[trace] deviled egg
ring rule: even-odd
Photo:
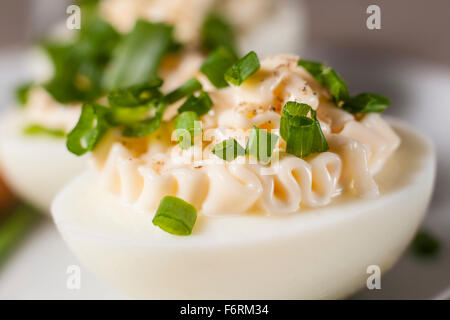
[[[171,95],[158,95],[156,87],[147,87],[153,94],[152,115],[140,119],[138,109],[128,110],[137,119],[110,125],[104,119],[116,113],[117,105],[84,107],[79,121],[68,139],[68,146],[77,155],[91,150],[91,168],[70,182],[56,197],[51,208],[54,220],[65,241],[86,266],[115,287],[132,297],[155,299],[288,299],[343,298],[366,285],[368,267],[376,264],[384,273],[393,265],[414,234],[425,213],[433,185],[435,170],[435,155],[431,142],[408,126],[396,121],[386,122],[380,115],[391,102],[380,94],[364,93],[350,97],[345,83],[334,70],[324,64],[288,55],[272,56],[261,61],[253,51],[237,61],[229,62],[226,52],[216,52],[205,59],[196,78],[203,86],[183,85]],[[110,94],[110,102],[125,101],[119,98],[131,95],[139,99],[140,93],[130,89]],[[91,143],[84,145],[80,142],[88,139]],[[96,126],[83,126],[88,121]]]
[[[300,3],[282,2],[267,0],[220,1],[202,0],[190,1],[188,6],[184,0],[161,1],[153,0],[119,1],[103,0],[93,8],[91,2],[84,2],[82,8],[82,27],[80,32],[68,33],[59,32],[58,41],[53,40],[45,42],[43,47],[51,63],[36,60],[40,67],[31,67],[38,70],[38,82],[22,88],[20,92],[23,108],[9,111],[0,121],[0,163],[7,182],[17,194],[45,212],[49,211],[51,200],[59,189],[74,176],[86,168],[86,161],[82,158],[72,158],[65,148],[64,136],[72,129],[80,114],[82,103],[101,103],[108,90],[133,85],[154,79],[157,73],[165,80],[161,92],[168,93],[194,74],[200,66],[205,54],[221,46],[237,53],[242,44],[256,46],[260,52],[273,47],[297,50],[303,40],[304,19],[295,19],[291,15],[305,14]],[[272,45],[268,46],[262,42],[264,32],[273,32],[286,35],[295,32],[291,38],[274,36]]]
[[[118,30],[122,32],[129,32],[137,19],[166,22],[175,26],[175,37],[182,42],[197,45],[201,44],[205,17],[212,13],[219,14],[225,18],[237,32],[238,47],[244,52],[252,50],[263,56],[267,56],[281,52],[298,52],[305,42],[307,19],[306,11],[303,0],[164,0],[101,0],[100,5],[100,15]]]

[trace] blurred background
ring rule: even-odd
[[[311,45],[331,45],[337,48],[348,48],[377,50],[405,54],[432,60],[450,65],[450,42],[448,34],[450,27],[450,20],[447,15],[450,10],[450,2],[446,0],[347,0],[336,1],[332,0],[306,0],[309,18],[308,40]],[[9,47],[25,46],[30,43],[55,23],[65,17],[65,9],[71,1],[63,0],[1,0],[0,5],[0,48]],[[371,4],[378,4],[382,11],[382,28],[378,30],[367,30],[366,25],[366,9]]]
[[[450,284],[450,202],[448,195],[450,188],[450,144],[448,138],[448,127],[450,120],[450,32],[450,1],[446,0],[370,0],[305,0],[305,9],[307,13],[306,44],[296,52],[306,58],[326,61],[339,72],[355,92],[369,90],[386,94],[392,98],[394,104],[387,113],[404,119],[424,131],[435,141],[439,157],[437,183],[429,214],[423,225],[441,241],[441,250],[437,258],[430,260],[416,258],[407,252],[398,265],[383,278],[382,291],[363,291],[354,297],[371,299],[384,298],[433,298],[445,291]],[[1,0],[0,6],[0,106],[11,104],[12,88],[27,76],[20,54],[53,25],[66,17],[66,8],[70,1],[56,0]],[[53,235],[43,227],[38,227],[33,237],[40,237],[39,249],[58,252],[58,259],[53,265],[55,275],[49,276],[45,289],[42,282],[30,277],[25,261],[34,261],[39,255],[38,251],[27,247],[16,254],[0,272],[0,298],[53,298],[85,298],[116,297],[113,293],[104,294],[106,289],[93,278],[89,278],[91,285],[83,288],[84,292],[69,292],[63,290],[65,273],[64,265],[76,262],[57,235]],[[370,30],[366,27],[367,7],[375,3],[381,7],[381,30]]]

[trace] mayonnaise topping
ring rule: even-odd
[[[297,66],[298,56],[280,55],[261,60],[261,68],[240,87],[231,86],[223,89],[211,89],[209,93],[214,103],[213,109],[202,118],[203,134],[189,150],[182,150],[175,141],[171,140],[172,126],[168,121],[150,137],[135,139],[122,138],[117,130],[110,133],[93,153],[93,162],[100,173],[102,186],[119,196],[124,204],[133,206],[140,211],[154,211],[164,195],[175,195],[194,205],[205,215],[243,214],[257,212],[270,215],[297,213],[303,206],[310,207],[326,206],[335,197],[344,192],[350,192],[362,197],[376,197],[379,192],[374,176],[398,147],[401,139],[378,114],[368,114],[359,119],[329,102],[329,94],[301,67]],[[329,151],[312,155],[304,159],[285,153],[285,143],[281,138],[275,148],[271,166],[241,156],[230,162],[223,161],[210,152],[216,143],[232,137],[244,146],[252,128],[255,125],[278,134],[282,108],[287,101],[307,102],[317,113],[323,131],[330,147]]]

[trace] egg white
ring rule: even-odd
[[[425,214],[433,187],[436,163],[433,145],[429,140],[405,125],[396,122],[394,128],[402,139],[402,145],[376,178],[381,190],[381,197],[369,200],[345,196],[326,207],[318,209],[305,209],[298,213],[285,217],[269,217],[258,215],[219,217],[199,216],[192,235],[185,237],[173,236],[152,225],[153,213],[139,214],[133,209],[122,205],[116,197],[106,192],[98,185],[98,173],[89,170],[76,178],[59,193],[52,205],[52,213],[58,229],[69,246],[89,268],[118,289],[135,298],[164,299],[298,299],[343,298],[366,285],[368,266],[375,265],[380,267],[383,274],[393,265],[408,244]]]

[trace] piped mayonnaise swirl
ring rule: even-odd
[[[151,136],[143,138],[123,138],[118,131],[112,131],[106,136],[92,154],[93,165],[100,174],[100,182],[106,189],[120,197],[124,205],[132,206],[141,212],[154,212],[163,196],[172,195],[179,197],[192,204],[204,215],[242,214],[260,212],[269,215],[290,214],[298,211],[303,207],[316,207],[328,205],[333,198],[345,192],[350,192],[362,197],[376,197],[379,192],[374,176],[399,146],[401,140],[379,114],[370,113],[359,118],[331,104],[329,93],[307,72],[297,65],[298,57],[289,55],[278,55],[261,61],[261,69],[239,87],[232,86],[222,89],[214,89],[203,76],[198,75],[214,103],[213,109],[202,118],[203,136],[195,138],[202,141],[187,150],[182,150],[171,138],[172,125],[170,120],[176,115],[176,106],[170,106],[163,125]],[[230,162],[221,161],[210,151],[216,143],[232,137],[244,145],[254,125],[278,133],[282,108],[287,101],[295,101],[308,104],[317,111],[317,116],[330,148],[327,152],[312,155],[304,159],[285,153],[285,142],[280,139],[274,151],[277,161],[271,165],[248,161],[246,157],[241,156]]]

